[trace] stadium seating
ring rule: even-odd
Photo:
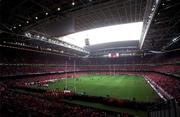
[[[171,77],[160,74],[154,73],[144,73],[144,76],[150,78],[152,80],[159,86],[163,89],[169,94],[174,97],[179,97],[180,95],[180,80],[175,78],[171,78]]]
[[[180,65],[176,64],[171,64],[167,65],[164,65],[154,66],[153,70],[156,71],[167,73],[178,74],[180,74]]]
[[[66,66],[65,64],[59,65],[43,64],[28,64],[30,65],[23,64],[25,65],[21,64],[14,65],[8,64],[10,65],[0,65],[0,69],[1,71],[0,76],[22,75],[36,73],[49,73],[71,71],[82,71],[95,70],[99,70],[104,71],[102,70],[113,71],[119,71],[117,70],[126,71],[153,71],[167,73],[175,74],[179,74],[180,73],[179,68],[180,70],[180,65],[173,64],[171,65],[134,65],[76,65],[74,68],[74,65],[68,65]]]
[[[18,50],[6,48],[0,48],[2,49],[2,53],[0,59],[0,76],[22,75],[26,74],[39,73],[47,73],[65,71],[74,71],[74,64],[76,65],[75,68],[76,71],[97,70],[107,70],[111,71],[116,70],[133,70],[135,71],[140,70],[153,71],[169,73],[176,74],[180,74],[180,65],[176,62],[180,61],[180,57],[176,55],[177,56],[174,56],[170,54],[162,56],[163,55],[159,56],[158,55],[154,57],[152,56],[136,57],[124,57],[109,59],[111,58],[89,58],[85,59],[79,58],[75,58],[63,56],[45,54],[36,52],[31,52],[22,50]]]
[[[176,62],[180,60],[180,57],[176,57],[168,59],[162,61],[156,59],[145,57],[144,58],[136,57],[132,60],[132,58],[116,58],[113,60],[108,58],[100,59],[90,58],[92,59],[84,59],[74,58],[62,56],[53,55],[49,55],[24,51],[16,51],[8,50],[7,53],[3,53],[4,57],[0,57],[0,77],[17,76],[12,80],[5,80],[4,83],[0,81],[0,99],[4,109],[0,109],[5,113],[10,113],[10,115],[23,116],[48,116],[51,111],[51,116],[55,116],[60,115],[66,117],[73,115],[80,117],[86,116],[93,117],[105,116],[109,115],[113,117],[119,114],[123,116],[125,115],[128,116],[128,115],[120,113],[113,113],[92,108],[84,107],[75,105],[71,105],[55,100],[53,102],[49,102],[45,97],[48,97],[45,95],[41,95],[33,96],[22,93],[18,93],[10,90],[8,90],[14,87],[23,88],[33,88],[33,84],[44,86],[48,80],[57,80],[62,78],[66,78],[76,77],[83,74],[93,74],[91,73],[100,74],[130,74],[142,75],[154,82],[157,86],[164,90],[159,90],[162,95],[165,96],[164,92],[173,97],[174,98],[180,97],[180,80],[167,74],[180,74],[180,65]],[[22,78],[18,79],[19,74]],[[27,113],[31,113],[31,115],[27,115]],[[29,76],[22,76],[27,74]],[[14,54],[18,52],[20,54]],[[8,115],[3,115],[5,117]]]
[[[114,117],[120,116],[118,117],[134,117],[124,113],[122,113],[110,112],[97,109],[83,106],[73,105],[75,104],[70,104],[59,101],[59,99],[54,99],[50,101],[46,99],[47,98],[42,95],[32,95],[20,93],[12,91],[5,89],[6,85],[0,82],[0,94],[1,106],[3,106],[3,108],[0,107],[1,109],[1,115],[2,117],[17,116],[28,116],[39,117],[37,116],[45,117],[49,117],[49,116],[53,117],[57,116],[68,117],[93,117],[105,117],[109,116]]]

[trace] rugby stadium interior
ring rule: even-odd
[[[180,20],[180,0],[0,0],[0,117],[180,117]]]

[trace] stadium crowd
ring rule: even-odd
[[[85,71],[94,70],[98,71],[99,70],[104,71],[102,70],[111,71],[152,71],[166,73],[176,74],[180,74],[179,68],[180,70],[180,65],[173,64],[171,65],[157,65],[153,66],[147,65],[76,65],[74,68],[74,65],[64,65],[66,64],[60,65],[40,65],[32,64],[28,65],[16,64],[18,65],[12,64],[14,65],[0,65],[0,71],[1,69],[0,76],[5,76],[22,75],[31,74],[35,74],[40,73],[38,74],[51,73],[57,73],[75,71]]]
[[[153,81],[160,87],[169,94],[174,97],[180,97],[180,80],[176,78],[172,78],[172,77],[161,74],[153,73],[145,73],[144,76],[152,80]]]
[[[178,62],[180,58],[179,56],[170,58],[168,56],[164,56],[168,59],[160,59],[163,57],[152,57],[148,56],[143,57],[123,58],[114,58],[113,60],[108,58],[101,59],[97,58],[83,59],[70,57],[66,57],[55,55],[49,55],[41,53],[37,53],[24,51],[10,50],[6,49],[6,53],[4,49],[1,57],[0,58],[0,75],[3,80],[3,82],[0,81],[0,112],[3,117],[13,117],[36,116],[57,116],[61,115],[63,117],[82,117],[86,116],[91,117],[104,117],[108,116],[115,117],[113,116],[124,117],[131,117],[131,115],[120,113],[111,112],[77,105],[69,104],[60,101],[55,99],[51,100],[44,95],[37,93],[32,95],[22,92],[18,92],[12,89],[15,87],[22,88],[31,88],[36,85],[44,86],[48,81],[53,80],[57,80],[63,78],[69,78],[78,76],[82,74],[92,73],[105,74],[131,74],[142,75],[151,80],[156,84],[156,88],[164,89],[162,90],[158,90],[162,93],[166,92],[167,94],[172,96],[173,98],[180,97],[180,80],[176,77],[167,74],[167,73],[176,74],[180,74],[180,65]],[[16,76],[12,78],[15,80],[9,80],[10,76]],[[23,76],[20,79],[19,76]]]
[[[94,70],[107,70],[111,71],[116,70],[129,70],[139,71],[143,70],[148,71],[155,71],[159,72],[176,74],[180,74],[180,64],[177,62],[180,61],[180,56],[175,53],[173,54],[171,53],[167,55],[160,55],[152,56],[148,55],[143,57],[122,57],[110,59],[111,58],[79,58],[63,56],[53,55],[35,52],[31,52],[23,50],[18,50],[6,48],[1,48],[0,63],[0,76],[24,75],[29,74],[35,74],[39,73],[41,74],[46,73],[50,73],[68,71],[74,71],[74,64],[75,66],[75,70],[77,71]]]
[[[127,113],[120,113],[107,111],[94,108],[86,107],[88,106],[83,106],[72,104],[62,102],[58,99],[52,98],[54,99],[48,99],[43,95],[37,94],[31,95],[26,93],[18,92],[14,91],[13,89],[9,89],[8,86],[1,82],[0,83],[0,105],[1,103],[0,109],[0,113],[1,117],[25,117],[29,116],[38,117],[38,116],[45,117],[57,117],[55,116],[67,117],[110,117],[108,116],[115,117],[134,117],[134,116],[126,114]]]

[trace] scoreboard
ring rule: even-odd
[[[117,53],[109,53],[108,56],[110,58],[118,58],[120,56],[119,53],[115,52]]]

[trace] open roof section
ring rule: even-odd
[[[88,38],[90,43],[90,45],[92,45],[111,42],[130,41],[135,41],[133,40],[139,41],[141,35],[143,22],[136,22],[134,23],[123,24],[117,25],[109,26],[98,28],[93,29],[80,32],[72,34],[62,37],[59,38],[59,39],[67,42],[70,43],[74,44],[78,46],[83,47],[85,46],[85,39]]]

